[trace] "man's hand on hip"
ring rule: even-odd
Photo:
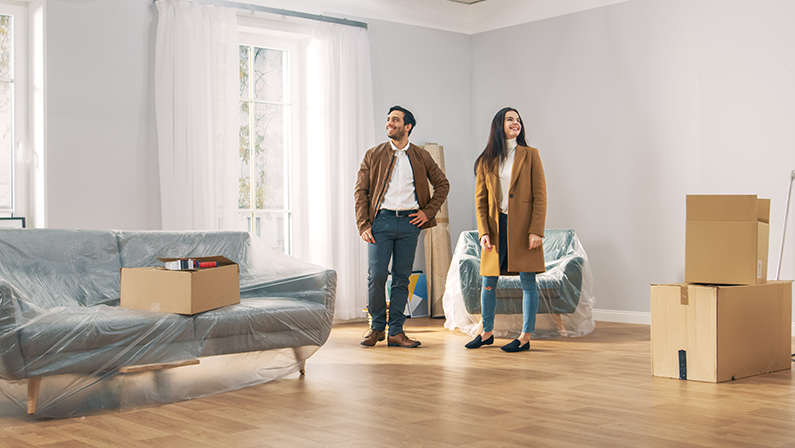
[[[427,217],[422,210],[421,210],[417,212],[409,215],[409,217],[414,217],[411,221],[410,219],[410,224],[420,227],[429,221]]]

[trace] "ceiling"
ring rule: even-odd
[[[312,14],[327,15],[335,17],[349,17],[354,20],[373,19],[425,27],[465,34],[474,34],[578,12],[633,0],[504,0],[496,1],[474,0],[277,0],[237,0],[249,3],[265,4],[269,7],[300,11]]]

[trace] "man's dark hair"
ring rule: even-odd
[[[403,120],[405,125],[410,124],[411,128],[408,133],[410,135],[413,130],[416,126],[416,121],[414,115],[408,110],[398,105],[390,107],[388,114],[392,113],[394,111],[401,111],[404,115]]]

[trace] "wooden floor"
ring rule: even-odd
[[[602,447],[733,447],[795,447],[795,376],[791,370],[719,384],[656,378],[650,375],[649,326],[597,322],[594,334],[580,338],[534,341],[530,352],[505,354],[496,346],[469,351],[462,347],[470,338],[443,329],[443,320],[412,319],[406,332],[424,343],[420,349],[389,348],[383,343],[370,349],[358,345],[366,324],[335,325],[328,343],[308,361],[306,377],[294,376],[259,386],[175,404],[126,412],[63,420],[41,420],[25,416],[0,398],[0,447],[306,447]]]

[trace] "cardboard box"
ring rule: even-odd
[[[791,345],[792,281],[771,281],[764,285],[736,286],[717,286],[685,284],[651,285],[651,330],[652,372],[654,376],[712,382],[722,382],[791,368]]]
[[[121,268],[121,306],[128,308],[184,314],[194,314],[229,305],[240,303],[239,274],[239,266],[221,255],[212,257],[191,257],[201,261],[217,261],[218,267],[195,270],[186,270],[176,271],[168,270],[162,267]],[[176,260],[179,258],[157,258],[163,262]]]
[[[767,279],[767,270],[769,235],[769,221],[770,199],[759,199],[754,195],[687,195],[687,206],[685,270],[685,282],[692,283],[742,285],[764,284]]]

